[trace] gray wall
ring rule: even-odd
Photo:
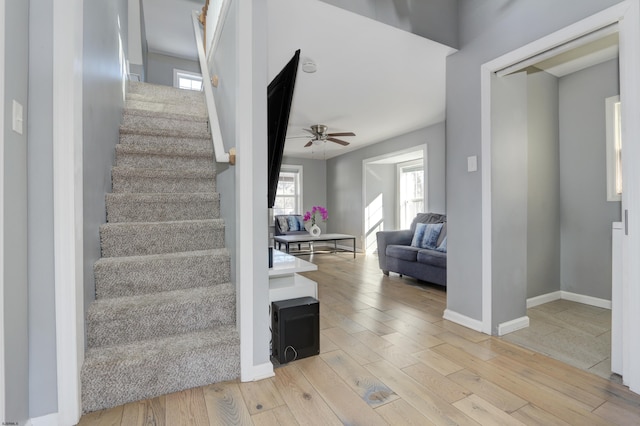
[[[561,78],[559,83],[560,99],[560,153],[561,167],[562,225],[561,234],[562,240],[561,263],[562,290],[603,299],[611,300],[611,223],[621,219],[621,202],[607,202],[606,188],[605,131],[605,98],[619,94],[617,61],[613,60]]]
[[[327,203],[326,190],[326,162],[322,160],[305,159],[289,157],[284,157],[282,164],[291,165],[298,165],[303,167],[303,189],[302,212],[298,212],[303,215],[306,211],[310,211],[312,207],[318,205],[326,207]],[[327,228],[327,223],[321,222],[318,224],[324,233]],[[270,226],[274,225],[271,222]]]
[[[327,205],[330,215],[330,219],[327,223],[328,232],[335,232],[351,234],[357,236],[357,246],[362,249],[363,217],[364,206],[362,202],[363,186],[363,160],[427,144],[428,166],[428,181],[429,211],[441,213],[445,213],[445,151],[444,122],[435,125],[403,135],[327,160]]]
[[[146,56],[147,60],[146,67],[146,82],[160,85],[173,86],[173,70],[176,69],[197,73],[201,73],[200,64],[196,61],[170,56],[154,52],[148,52]]]
[[[528,153],[527,264],[527,298],[533,297],[560,290],[560,168],[559,143],[558,78],[544,72],[536,72],[528,74]]]
[[[455,48],[458,48],[458,23],[457,19],[458,7],[458,2],[451,0],[396,0],[392,1],[384,0],[321,0],[333,5],[401,29],[430,39]]]
[[[83,165],[84,271],[84,286],[85,310],[95,298],[95,288],[93,272],[93,265],[100,257],[99,225],[106,223],[105,194],[111,191],[111,168],[115,160],[115,147],[119,139],[119,125],[121,121],[124,103],[122,89],[123,80],[119,59],[119,44],[117,19],[119,15],[123,33],[120,34],[124,48],[127,44],[127,15],[128,9],[126,0],[118,0],[110,2],[89,2],[84,6],[83,87]]]
[[[365,230],[366,246],[367,251],[374,252],[377,248],[375,232],[379,231],[396,229],[397,213],[397,175],[396,164],[367,164],[365,167],[365,177],[366,181],[365,194],[365,209],[375,200],[382,195],[382,214],[380,223],[377,221],[370,223],[368,229]]]
[[[4,85],[4,120],[3,150],[0,157],[4,164],[4,231],[4,277],[4,305],[1,313],[4,317],[4,333],[5,411],[6,418],[1,421],[13,421],[22,424],[27,420],[29,412],[28,377],[28,330],[27,257],[27,166],[28,80],[28,32],[29,4],[23,0],[6,0],[0,4],[5,10],[5,25],[0,31],[4,31],[5,50],[4,67],[4,81],[0,83]],[[14,99],[23,105],[25,123],[22,136],[12,131],[12,103]]]
[[[53,73],[53,41],[52,0],[31,0],[29,12],[29,86],[28,179],[28,230],[29,348],[29,395],[30,417],[37,417],[57,411],[57,396],[55,306],[53,208]]]
[[[448,276],[447,301],[448,309],[476,320],[482,320],[482,253],[481,216],[482,198],[481,173],[466,173],[466,158],[471,155],[480,155],[481,148],[480,67],[486,62],[612,5],[616,4],[619,0],[566,0],[562,2],[551,0],[489,1],[459,0],[459,51],[448,57],[446,101],[447,163],[446,167],[448,228]],[[506,304],[512,303],[509,299],[495,302]],[[478,166],[482,168],[482,157]]]

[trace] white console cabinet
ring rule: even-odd
[[[318,299],[317,283],[297,273],[302,272],[317,271],[317,266],[312,263],[306,261],[277,250],[273,250],[273,267],[269,269],[269,302],[277,301],[309,296]]]

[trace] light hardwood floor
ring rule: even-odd
[[[228,382],[184,391],[89,414],[82,417],[80,425],[317,425],[437,424],[530,425],[640,425],[640,397],[618,384],[503,340],[476,332],[442,319],[447,294],[440,287],[417,284],[415,280],[383,276],[377,266],[377,257],[358,255],[355,260],[348,254],[321,254],[311,258],[320,270],[305,275],[318,282],[321,317],[321,355],[292,362],[275,370],[275,377],[252,383]]]

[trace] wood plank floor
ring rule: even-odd
[[[304,275],[318,282],[321,317],[321,355],[292,362],[275,370],[275,377],[252,383],[228,382],[184,391],[89,414],[82,417],[79,425],[326,425],[429,424],[464,425],[640,425],[640,396],[618,384],[500,339],[478,333],[442,319],[447,293],[437,286],[420,285],[415,280],[383,276],[377,266],[377,257],[360,255],[354,260],[350,254],[322,254],[310,258],[320,269]]]

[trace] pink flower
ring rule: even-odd
[[[313,226],[316,222],[316,213],[319,213],[321,215],[322,221],[324,221],[328,220],[328,213],[327,209],[321,206],[313,206],[311,210],[306,212],[303,218],[304,221],[306,222],[310,220]]]

